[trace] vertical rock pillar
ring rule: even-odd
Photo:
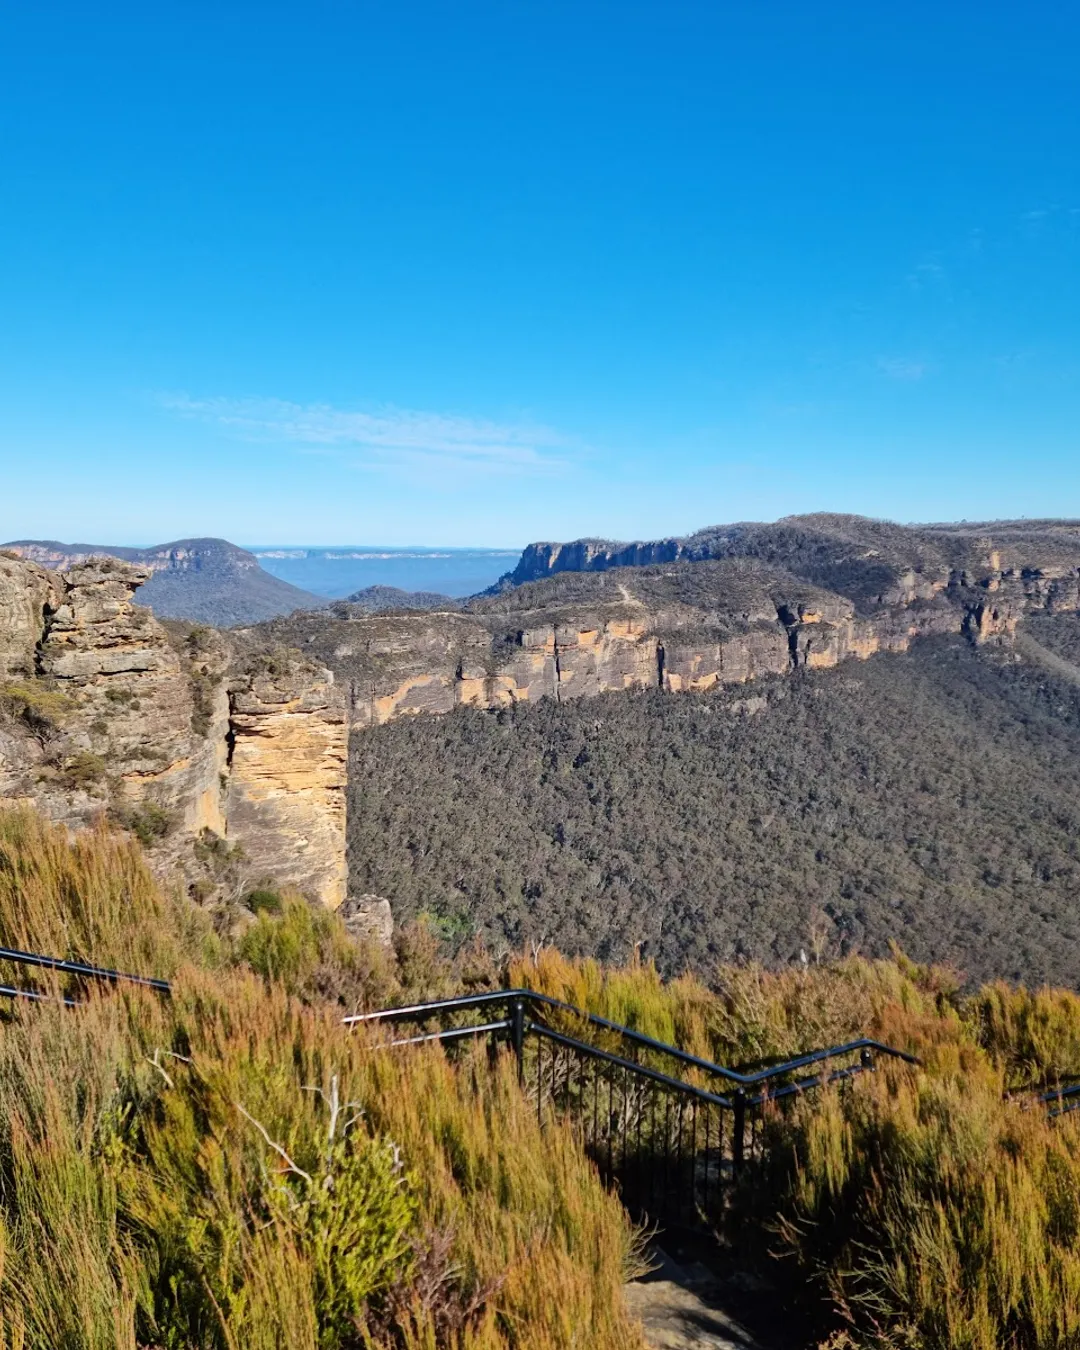
[[[348,724],[344,702],[328,670],[296,660],[275,662],[231,685],[230,748],[226,810],[228,837],[242,844],[254,873],[263,873],[279,884],[290,885],[336,909],[346,895],[345,827]]]

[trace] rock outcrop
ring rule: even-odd
[[[26,564],[15,554],[0,553],[0,676],[30,676],[35,670],[37,644],[44,630],[46,606],[53,600],[57,585],[55,578],[43,568]]]
[[[133,598],[148,570],[109,558],[90,559],[58,572],[9,556],[0,558],[0,796],[34,801],[52,818],[77,826],[107,812],[155,845],[159,857],[181,868],[204,831],[243,846],[253,872],[336,906],[343,899],[346,730],[344,709],[328,670],[289,658],[275,672],[235,669],[232,648],[223,636],[205,628],[167,629]]]
[[[394,925],[391,903],[388,899],[367,893],[351,895],[343,904],[340,911],[346,929],[353,937],[364,940],[373,940],[384,946],[389,945],[393,937]]]
[[[515,568],[503,576],[490,590],[489,594],[498,594],[510,587],[545,578],[560,572],[604,571],[619,567],[652,565],[676,561],[687,557],[686,541],[675,537],[656,541],[625,543],[596,539],[582,539],[567,543],[537,542],[527,546]]]
[[[345,898],[345,796],[347,761],[347,716],[329,671],[295,662],[271,671],[257,671],[232,683],[230,691],[230,738],[226,809],[229,836],[241,840],[256,870],[314,894],[329,906],[338,907]]]

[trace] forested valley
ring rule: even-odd
[[[852,952],[880,955],[895,941],[914,958],[952,963],[972,982],[999,977],[1076,985],[1080,967],[1080,686],[1003,648],[976,648],[959,637],[921,640],[908,652],[707,694],[610,693],[594,699],[406,719],[353,735],[350,771],[349,836],[351,889],[389,897],[399,923],[423,914],[451,945],[478,933],[496,950],[540,942],[620,961],[636,948],[668,973],[748,959],[777,965]],[[1068,660],[1080,652],[1080,618],[1054,615],[1030,629],[1042,645]]]

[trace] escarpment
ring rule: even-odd
[[[345,602],[226,632],[178,621],[163,623],[134,599],[148,568],[121,560],[93,557],[55,571],[18,556],[0,554],[0,796],[33,799],[52,817],[78,826],[106,813],[154,845],[157,856],[185,867],[196,842],[216,839],[243,849],[247,879],[291,884],[333,906],[346,898],[345,809],[349,734],[416,715],[581,699],[618,690],[704,691],[909,649],[918,638],[964,634],[973,643],[1003,645],[1023,661],[1011,642],[1024,616],[1080,612],[1080,526],[1067,522],[909,528],[852,517],[813,516],[763,525],[725,527],[621,551],[599,544],[526,550],[522,567],[547,567],[547,575],[447,608],[377,612]]]
[[[10,555],[0,557],[0,797],[33,801],[52,818],[79,827],[105,814],[134,830],[162,860],[186,868],[194,842],[216,837],[242,849],[250,879],[294,884],[317,899],[336,906],[343,898],[346,730],[344,708],[330,671],[289,655],[274,662],[240,664],[226,635],[188,623],[165,626],[133,599],[149,570],[110,558],[94,558],[58,572]]]
[[[1026,564],[1004,558],[997,548],[950,571],[870,557],[861,571],[852,563],[806,566],[806,571],[830,571],[840,590],[753,556],[564,573],[481,598],[453,611],[372,615],[338,604],[330,614],[295,614],[237,635],[243,643],[283,642],[310,653],[335,672],[349,696],[351,725],[357,730],[419,713],[444,713],[461,706],[492,709],[548,697],[564,700],[624,689],[702,690],[807,668],[826,668],[881,652],[904,652],[919,637],[963,633],[977,643],[1009,641],[1026,612],[1071,612],[1080,609],[1080,541],[1069,558]]]

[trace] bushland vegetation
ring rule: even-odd
[[[1024,630],[1029,631],[1042,645],[1073,664],[1080,665],[1080,615],[1062,614],[1039,614],[1030,616],[1025,622]]]
[[[638,1260],[640,1236],[580,1151],[570,1126],[540,1129],[505,1056],[446,1056],[436,1047],[391,1052],[341,1025],[341,1009],[503,983],[530,986],[727,1064],[752,1064],[867,1032],[920,1055],[922,1067],[888,1067],[768,1115],[766,1161],[736,1191],[730,1217],[741,1254],[766,1277],[812,1345],[869,1350],[1043,1350],[1080,1343],[1080,1136],[1074,1116],[1050,1120],[1033,1091],[1064,1082],[1080,1068],[1080,997],[1060,990],[1029,991],[1002,983],[966,990],[958,972],[906,959],[829,958],[820,944],[807,961],[772,970],[747,962],[665,981],[649,960],[613,966],[539,947],[498,964],[476,943],[449,962],[422,925],[404,931],[395,954],[353,943],[335,916],[287,895],[263,901],[240,932],[218,933],[208,912],[155,883],[134,840],[102,830],[73,838],[24,811],[0,812],[0,941],[170,978],[171,1000],[131,987],[78,990],[81,1006],[11,1003],[0,1031],[0,1346],[5,1350],[227,1350],[287,1345],[322,1350],[490,1350],[641,1346],[621,1302],[620,1284]],[[40,978],[41,993],[75,988]]]
[[[355,889],[388,896],[401,919],[434,912],[455,932],[477,931],[498,952],[545,940],[568,952],[625,962],[637,947],[667,975],[750,959],[783,966],[820,946],[833,954],[885,955],[894,938],[917,960],[953,963],[972,984],[993,978],[1074,984],[1080,974],[1080,688],[1039,668],[956,639],[921,640],[911,651],[711,694],[617,693],[559,704],[548,700],[495,713],[461,710],[443,717],[406,719],[354,735],[350,779],[350,870]]]
[[[509,1066],[466,1057],[451,1065],[439,1051],[391,1052],[341,1025],[342,1004],[401,994],[412,980],[449,981],[451,970],[431,945],[406,937],[400,959],[354,945],[334,916],[285,896],[276,915],[263,910],[238,936],[218,935],[206,913],[155,884],[134,841],[102,830],[73,839],[24,811],[0,811],[0,942],[170,978],[171,999],[129,986],[79,991],[81,1005],[11,1003],[0,1031],[0,1345],[6,1350],[246,1350],[276,1347],[346,1350],[582,1346],[631,1348],[642,1344],[621,1303],[620,1285],[636,1262],[637,1236],[616,1198],[604,1191],[568,1128],[541,1132]],[[75,990],[41,978],[42,993]]]
[[[920,1069],[886,1063],[847,1086],[811,1094],[767,1116],[765,1159],[737,1192],[730,1218],[738,1249],[772,1279],[789,1304],[788,1324],[806,1326],[808,1339],[834,1350],[1047,1350],[1080,1344],[1080,1132],[1077,1115],[1051,1119],[1033,1091],[1075,1077],[1080,1064],[1080,997],[1048,988],[1034,993],[998,982],[965,996],[954,971],[917,966],[898,953],[884,962],[855,958],[770,972],[759,967],[719,968],[708,987],[690,975],[666,984],[647,963],[615,969],[545,951],[513,964],[512,979],[725,1062],[758,1061],[868,1033],[921,1056]]]

